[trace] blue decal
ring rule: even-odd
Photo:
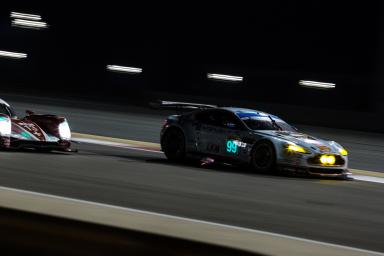
[[[239,118],[250,117],[255,117],[255,116],[259,117],[264,116],[257,112],[236,112],[236,114]]]
[[[267,117],[269,116],[276,120],[282,120],[279,117],[269,114],[261,112],[245,112],[239,111],[235,114],[240,118],[244,118],[261,117]]]
[[[226,144],[227,145],[226,149],[227,153],[236,154],[238,151],[238,146],[236,142],[231,140],[228,140]]]

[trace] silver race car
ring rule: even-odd
[[[173,161],[179,161],[191,156],[199,156],[222,162],[227,162],[250,165],[255,170],[261,172],[272,172],[278,170],[284,170],[316,176],[345,177],[350,174],[347,169],[348,163],[347,151],[339,144],[333,141],[327,141],[304,134],[278,117],[264,112],[249,109],[187,103],[160,101],[153,105],[161,108],[176,109],[184,113],[169,116],[165,121],[161,133],[161,147],[167,158]]]

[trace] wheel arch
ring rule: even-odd
[[[165,135],[166,134],[171,131],[174,130],[182,131],[180,132],[184,135],[183,136],[186,143],[187,137],[186,139],[186,135],[184,131],[180,126],[176,125],[171,125],[165,129],[162,134],[160,140],[160,144],[162,148],[163,146],[163,139]]]
[[[264,169],[265,170],[256,168],[256,170],[264,172],[267,171],[275,171],[275,168],[278,163],[278,154],[277,149],[275,143],[271,139],[263,137],[256,141],[253,145],[249,155],[249,166],[250,164],[251,168],[255,168],[254,165],[254,157],[255,151],[257,146],[263,143],[266,143],[270,145],[272,150],[273,150],[273,159],[274,159],[269,166]]]
[[[274,143],[271,139],[267,137],[262,137],[264,138],[261,138],[253,143],[252,148],[250,151],[250,156],[252,156],[252,154],[256,146],[261,143],[264,142],[270,143],[272,145],[276,155],[277,155],[277,148],[276,143]]]

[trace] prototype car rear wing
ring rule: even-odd
[[[164,109],[184,110],[189,111],[187,110],[205,109],[210,109],[219,107],[215,105],[210,105],[195,103],[178,102],[168,101],[164,101],[160,100],[158,101],[149,103],[149,105],[155,108]]]

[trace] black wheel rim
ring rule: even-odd
[[[169,135],[166,146],[168,151],[175,155],[182,153],[183,149],[183,143],[181,134],[175,133]]]
[[[267,145],[261,145],[256,148],[256,149],[253,157],[255,166],[259,168],[264,168],[269,167],[273,158],[273,153],[269,146]]]

